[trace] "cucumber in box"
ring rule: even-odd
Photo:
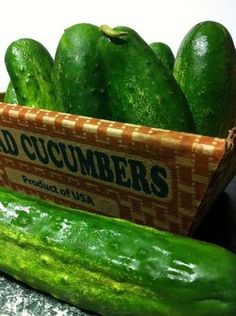
[[[63,111],[63,108],[60,99],[57,94],[55,89],[54,70],[54,62],[52,57],[46,48],[39,42],[30,38],[21,38],[11,43],[7,49],[5,55],[5,64],[11,80],[9,90],[6,95],[14,101],[13,93],[15,97],[20,105],[23,105],[50,110]],[[11,84],[13,88],[13,92],[11,89]]]
[[[189,132],[194,132],[195,128],[191,114],[185,97],[178,85],[171,71],[160,62],[151,48],[141,37],[137,32],[130,28],[124,26],[112,29],[106,25],[102,25],[100,29],[103,34],[99,41],[99,48],[105,67],[105,75],[109,99],[109,103],[111,114],[113,120],[152,127]]]
[[[64,106],[65,112],[73,114],[105,119],[110,119],[110,112],[108,106],[107,96],[104,75],[103,66],[98,49],[98,40],[102,35],[97,26],[87,23],[81,23],[72,26],[66,29],[59,42],[56,50],[55,59],[55,67],[56,85],[61,97]]]
[[[236,54],[234,44],[231,36],[227,29],[220,23],[213,21],[204,21],[197,24],[187,33],[182,41],[177,53],[174,66],[174,75],[181,88],[185,94],[195,122],[196,130],[198,134],[225,138],[228,134],[228,130],[234,126],[236,115]]]

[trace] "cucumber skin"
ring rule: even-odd
[[[4,189],[0,189],[0,270],[28,284],[36,289],[44,291],[57,298],[91,311],[104,315],[143,315],[203,316],[233,316],[236,312],[236,256],[229,251],[218,246],[179,236],[122,220],[66,208],[29,196]]]
[[[148,44],[133,29],[123,26],[119,27],[115,27],[114,30],[128,33],[128,35],[117,38],[110,38],[104,34],[99,41],[99,50],[105,65],[105,75],[108,88],[109,104],[112,116],[112,120],[134,124],[165,129],[188,132],[195,132],[195,128],[191,114],[184,95],[178,85],[171,71],[164,66],[157,58],[155,54]]]
[[[175,57],[171,49],[166,43],[160,42],[153,42],[148,45],[152,48],[156,55],[165,66],[172,71],[173,71],[174,64],[175,60]]]
[[[4,100],[2,100],[6,103],[15,104],[19,104],[19,101],[18,101],[16,93],[11,81],[10,81],[8,85],[4,96]]]
[[[61,95],[61,98],[67,113],[105,119],[110,119],[110,112],[107,105],[107,97],[103,72],[103,68],[97,47],[97,44],[101,34],[97,26],[87,23],[81,23],[72,26],[66,29],[59,42],[56,50],[55,59],[55,70],[57,89]]]
[[[27,106],[63,112],[63,108],[55,89],[54,68],[54,62],[52,57],[46,48],[39,42],[30,38],[21,38],[11,43],[8,47],[5,54],[5,64],[18,100],[19,104]]]
[[[212,21],[203,21],[192,27],[182,40],[176,56],[173,73],[176,79],[186,96],[195,122],[197,133],[200,134],[215,137],[221,137],[225,138],[228,134],[228,130],[234,126],[234,122],[236,115],[236,54],[233,41],[228,31],[222,24]]]

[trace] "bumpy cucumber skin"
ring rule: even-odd
[[[153,50],[162,63],[168,68],[172,71],[174,66],[175,57],[171,49],[166,43],[160,42],[153,42],[148,45],[153,49]]]
[[[218,246],[179,236],[132,223],[124,220],[116,219],[72,209],[68,209],[28,196],[5,189],[0,189],[0,270],[30,285],[36,289],[45,291],[59,299],[64,300],[87,310],[93,311],[103,315],[126,315],[199,316],[236,316],[236,256],[227,250]]]
[[[63,111],[63,109],[59,98],[56,93],[55,88],[54,71],[53,69],[54,65],[53,58],[45,47],[39,42],[30,38],[21,38],[11,43],[7,49],[5,55],[5,64],[18,100],[19,104],[43,109],[59,111]]]
[[[16,93],[11,81],[10,81],[8,85],[4,96],[4,100],[2,100],[6,103],[15,104],[19,104],[19,101],[18,101]]]
[[[148,44],[132,29],[127,27],[115,27],[114,30],[129,33],[125,36],[116,38],[107,36],[105,33],[99,42],[99,50],[105,65],[105,71],[106,81],[108,86],[109,104],[113,120],[152,127],[189,132],[195,132],[195,126],[184,95],[178,85],[171,71],[164,66],[157,58],[155,54]]]
[[[181,43],[176,56],[174,67],[174,75],[176,79],[186,96],[193,116],[198,134],[221,137],[226,137],[229,129],[233,127],[236,114],[236,56],[234,44],[230,34],[222,24],[212,21],[204,21],[197,24],[186,34]]]
[[[57,87],[62,99],[66,112],[73,114],[105,119],[110,119],[110,114],[107,103],[107,97],[103,72],[102,65],[97,47],[98,41],[101,35],[97,26],[87,23],[80,23],[67,28],[61,38],[57,47],[55,57],[55,71]]]

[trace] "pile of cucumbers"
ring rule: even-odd
[[[199,134],[217,137],[226,137],[229,129],[234,126],[236,118],[236,54],[234,45],[231,35],[223,25],[214,21],[204,21],[191,28],[184,38],[175,57],[169,46],[165,43],[157,42],[148,44],[136,31],[128,27],[116,27],[112,29],[106,25],[97,26],[87,23],[80,23],[67,28],[64,32],[59,41],[54,59],[43,45],[34,39],[22,38],[11,43],[6,51],[5,58],[6,67],[10,77],[10,82],[5,95],[5,102],[37,107],[73,114],[165,129]]]
[[[12,276],[38,290],[48,293],[56,298],[100,315],[136,316],[236,316],[236,255],[222,247],[132,223],[128,221],[59,206],[22,193],[0,188],[0,271]],[[221,137],[227,136],[228,130],[233,127],[236,115],[236,55],[233,41],[229,33],[223,25],[212,21],[205,21],[196,25],[186,34],[175,57],[167,44],[158,42],[148,44],[132,28],[122,27],[96,26],[88,23],[76,24],[66,29],[59,42],[54,59],[42,44],[33,39],[22,38],[13,42],[6,50],[5,60],[10,79],[4,101],[13,104],[18,104],[50,110],[147,126]]]

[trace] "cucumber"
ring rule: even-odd
[[[59,98],[55,90],[54,68],[54,62],[52,57],[46,48],[39,42],[30,38],[21,38],[11,43],[8,47],[5,54],[5,64],[11,80],[11,83],[15,91],[17,99],[20,105],[28,106],[50,110],[63,111],[63,109]]]
[[[220,23],[213,21],[203,21],[193,26],[185,36],[181,43],[176,56],[173,73],[176,79],[187,98],[195,123],[197,133],[214,137],[226,137],[229,129],[233,128],[236,115],[236,56],[234,44],[231,36],[228,30]]]
[[[171,49],[166,43],[160,42],[153,42],[149,44],[152,49],[163,64],[172,71],[174,66],[175,57]]]
[[[17,98],[17,96],[14,88],[11,81],[10,81],[7,87],[7,89],[4,96],[4,100],[2,100],[6,103],[14,104],[18,104],[19,102]]]
[[[108,107],[107,96],[103,72],[103,67],[97,47],[99,38],[102,36],[97,26],[87,23],[79,23],[66,29],[59,42],[56,50],[55,59],[55,72],[57,89],[60,93],[63,104],[66,112],[73,114],[105,119],[110,119],[110,112]]]
[[[34,197],[1,188],[0,193],[0,270],[29,285],[36,289],[46,292],[59,299],[88,310],[102,315],[167,316],[203,316],[236,316],[236,256],[231,252],[219,246],[172,234],[144,226],[135,224],[128,221],[67,208],[50,203]]]
[[[100,29],[103,35],[99,41],[99,50],[105,66],[105,74],[109,99],[109,105],[111,112],[112,120],[158,128],[189,132],[194,132],[195,128],[191,114],[184,95],[178,85],[171,71],[162,64],[148,44],[132,29],[124,26],[112,29],[107,26],[102,25]]]

